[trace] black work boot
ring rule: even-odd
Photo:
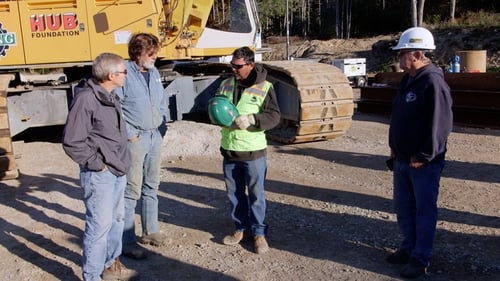
[[[388,256],[387,256],[386,260],[388,263],[395,264],[405,264],[409,263],[410,259],[410,255],[406,252],[402,250],[398,250]]]
[[[400,276],[404,277],[405,278],[412,279],[420,277],[422,275],[426,274],[427,270],[427,266],[421,263],[421,262],[414,258],[410,258],[410,260],[408,264],[404,267],[400,274]]]

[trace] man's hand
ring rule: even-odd
[[[159,127],[158,129],[162,138],[165,136],[168,129],[167,125],[165,121],[163,121]]]
[[[420,161],[415,157],[411,157],[410,162],[410,167],[417,169],[419,169],[425,166],[425,163]]]
[[[133,143],[134,142],[138,141],[139,137],[140,136],[134,135],[136,136],[132,136],[132,137],[128,139],[128,141]]]
[[[244,130],[253,125],[255,125],[255,119],[253,115],[251,114],[249,115],[241,115],[236,118],[235,117],[234,123],[239,129]]]

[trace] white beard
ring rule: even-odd
[[[142,64],[142,68],[143,67],[146,69],[152,69],[154,67],[154,63],[143,62]]]

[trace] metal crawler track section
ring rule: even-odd
[[[500,128],[500,74],[493,72],[485,72],[481,73],[444,73],[445,80],[449,86],[453,103],[452,107],[454,124],[476,127],[487,128]],[[392,100],[398,89],[399,85],[404,73],[398,72],[385,72],[375,75],[373,85],[379,86],[367,86],[361,88],[360,99],[357,104],[357,112],[390,115],[392,104]]]
[[[267,132],[268,138],[275,141],[288,144],[332,139],[344,135],[352,123],[352,116],[354,112],[353,91],[346,76],[337,68],[328,64],[311,61],[265,61],[264,65],[268,71],[268,80],[273,83],[281,111],[281,122],[277,127]]]

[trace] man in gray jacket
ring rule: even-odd
[[[63,147],[67,155],[80,166],[80,183],[83,190],[83,200],[86,208],[85,219],[85,230],[83,236],[83,280],[88,281],[101,280],[101,274],[103,280],[130,280],[139,276],[136,272],[126,268],[119,260],[122,248],[122,233],[124,225],[124,191],[126,183],[126,174],[129,170],[131,159],[127,144],[127,134],[118,96],[113,93],[114,89],[123,85],[126,73],[124,59],[116,54],[102,53],[95,59],[92,69],[93,77],[87,80],[83,80],[75,89],[75,96],[71,105],[63,135]]]

